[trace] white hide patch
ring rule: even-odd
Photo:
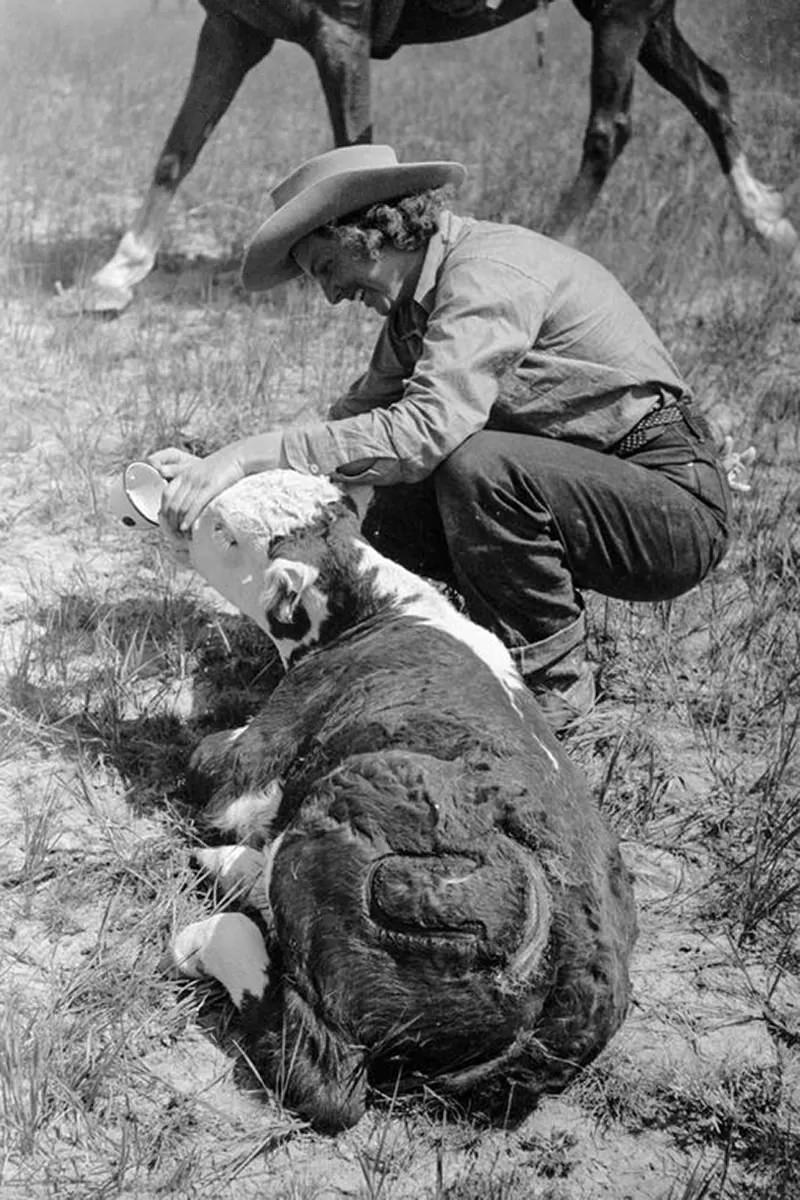
[[[213,977],[223,984],[237,1008],[241,1008],[246,993],[258,999],[263,996],[269,962],[262,935],[255,923],[241,913],[223,913],[187,926],[177,934],[171,945],[171,954],[175,968],[183,975],[193,978]]]
[[[321,610],[325,600],[312,588],[315,570],[308,564],[280,557],[279,540],[311,526],[325,508],[343,499],[341,490],[326,478],[284,470],[275,470],[248,477],[226,490],[206,507],[195,522],[188,546],[191,565],[222,595],[272,636],[264,608],[278,605],[277,617],[286,623],[293,596],[295,605],[300,598],[314,626],[325,617]],[[285,662],[298,643],[293,642],[278,648]],[[313,629],[299,644],[314,641]]]
[[[319,574],[317,569],[301,562],[277,558],[270,566],[265,576],[265,589],[262,595],[261,611],[268,616],[288,625],[294,617],[297,607],[301,605],[309,621],[309,628],[303,636],[296,638],[280,638],[269,621],[265,626],[285,666],[289,665],[291,659],[296,650],[306,646],[314,646],[319,643],[322,626],[329,614],[328,600],[325,594],[314,585]]]
[[[433,587],[409,571],[381,555],[365,542],[360,544],[361,556],[360,564],[362,571],[375,573],[375,586],[378,593],[394,599],[403,612],[446,633],[467,646],[487,665],[506,693],[513,709],[522,720],[523,714],[517,697],[525,691],[525,684],[514,663],[508,650],[497,636],[456,611],[452,604]],[[535,739],[555,770],[559,770],[558,760],[531,730],[531,735]]]
[[[264,875],[265,859],[263,852],[243,845],[225,845],[218,847],[210,847],[197,850],[196,857],[201,866],[213,876],[219,888],[226,899],[239,898],[244,902],[258,906],[261,898],[258,891]]]
[[[283,831],[264,848],[264,866],[263,885],[266,897],[267,904],[269,907],[269,891],[275,858],[285,835],[285,831]]]
[[[204,578],[241,611],[253,618],[272,638],[285,664],[299,647],[317,642],[320,628],[328,612],[327,599],[310,576],[304,577],[301,601],[312,626],[301,640],[277,639],[267,621],[264,609],[273,592],[276,578],[290,563],[294,572],[304,564],[281,559],[276,540],[311,526],[318,515],[328,506],[342,500],[342,490],[326,478],[282,469],[246,477],[210,503],[194,524],[190,546],[191,562]],[[526,687],[503,643],[494,634],[464,617],[432,586],[375,551],[365,542],[359,542],[362,572],[374,572],[377,593],[394,600],[404,613],[435,627],[465,645],[484,662],[501,685],[516,713],[522,717],[519,697]],[[242,831],[258,828],[253,819],[263,805],[261,797],[250,795],[235,800],[218,823],[222,829]],[[538,742],[556,771],[559,764],[549,748]]]
[[[278,780],[273,780],[263,788],[242,793],[214,818],[214,826],[224,832],[233,832],[239,837],[245,837],[253,833],[265,833],[276,815],[282,798],[282,786]]]
[[[283,832],[260,851],[240,844],[205,848],[198,851],[196,856],[201,865],[211,874],[227,899],[236,898],[244,905],[257,908],[265,919],[270,920],[269,889],[275,857],[284,836]]]
[[[246,550],[250,563],[265,568],[270,559],[269,546],[275,539],[286,537],[310,525],[326,507],[342,499],[342,491],[327,478],[288,470],[274,470],[247,477],[226,490],[207,505],[194,524],[192,531],[192,561],[195,561],[195,548],[202,543],[210,543],[219,552],[226,553],[225,541]]]
[[[533,973],[541,967],[543,956],[550,938],[552,915],[549,891],[539,867],[526,855],[525,866],[529,881],[528,904],[525,926],[519,947],[508,963],[507,972],[517,984],[521,981],[528,980]]]
[[[403,612],[446,633],[466,645],[486,664],[505,690],[515,710],[519,712],[516,696],[525,686],[507,649],[496,635],[471,621],[458,612],[435,588],[404,568],[381,555],[366,543],[362,543],[360,565],[363,572],[375,573],[375,589],[379,595],[395,599]]]

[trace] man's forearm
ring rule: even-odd
[[[271,431],[246,437],[235,443],[236,452],[245,475],[249,475],[279,468],[288,468],[289,464],[283,451],[283,431]]]

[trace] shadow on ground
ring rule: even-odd
[[[193,597],[131,597],[115,602],[98,602],[83,593],[64,593],[53,604],[40,606],[33,615],[33,634],[4,688],[9,704],[22,717],[35,722],[46,737],[48,731],[69,754],[111,763],[118,772],[133,804],[139,812],[184,800],[185,767],[194,748],[205,734],[239,726],[250,719],[279,682],[284,671],[273,645],[251,621],[207,609]]]
[[[58,236],[39,241],[29,240],[12,244],[8,249],[9,277],[22,292],[43,294],[52,300],[51,313],[58,316],[60,307],[68,315],[77,310],[81,292],[89,286],[92,274],[113,256],[121,231],[106,229],[90,237]],[[174,250],[159,252],[155,269],[136,289],[137,297],[190,304],[208,301],[211,292],[228,291],[233,295],[246,295],[238,280],[242,257],[240,248],[220,249],[211,253]],[[72,299],[71,305],[64,302],[63,293],[68,293]]]

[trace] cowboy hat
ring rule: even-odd
[[[457,162],[431,162],[399,163],[393,149],[385,145],[357,145],[333,150],[306,161],[271,191],[275,211],[259,228],[245,254],[241,276],[243,285],[250,290],[265,290],[302,274],[301,269],[290,256],[290,249],[305,236],[326,223],[377,203],[448,184],[459,186],[466,176],[465,168]]]

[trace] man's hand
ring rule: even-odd
[[[234,443],[221,449],[202,459],[172,448],[155,453],[147,460],[170,481],[164,491],[160,513],[172,529],[180,533],[188,532],[204,507],[224,490],[244,478],[246,471],[238,451],[238,444]]]
[[[729,485],[732,490],[744,493],[752,491],[752,486],[750,482],[757,453],[755,448],[751,446],[741,452],[734,451],[734,444],[732,436],[726,436],[721,458],[722,468],[726,472]]]
[[[146,459],[147,463],[157,469],[165,480],[171,480],[189,463],[199,461],[197,457],[186,451],[175,447],[170,447],[153,453]]]
[[[187,533],[204,507],[219,494],[248,475],[288,466],[282,454],[282,430],[276,430],[251,436],[232,443],[202,459],[174,447],[155,452],[146,460],[169,481],[163,495],[160,514],[175,532]]]

